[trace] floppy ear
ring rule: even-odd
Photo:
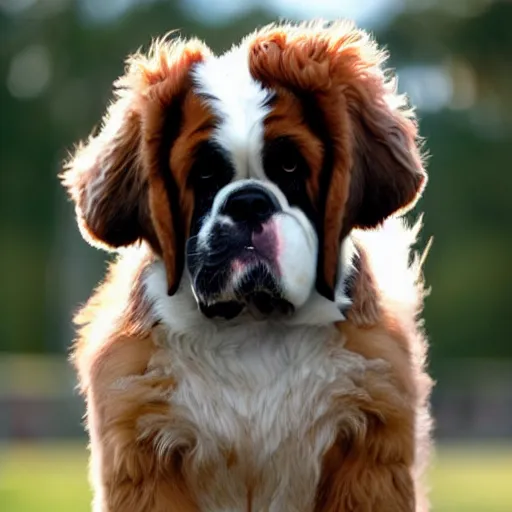
[[[398,211],[404,212],[414,206],[426,183],[427,179],[422,163],[419,147],[416,122],[412,110],[408,109],[404,98],[397,94],[395,81],[385,83],[380,77],[372,79],[370,77],[353,86],[362,90],[352,92],[347,101],[352,123],[354,145],[353,150],[353,166],[349,196],[346,208],[345,221],[354,226],[362,228],[375,227],[389,216]]]
[[[392,214],[403,213],[414,206],[426,185],[427,177],[422,160],[416,119],[413,110],[408,107],[405,96],[397,94],[397,79],[388,77],[383,65],[387,57],[364,32],[358,32],[353,41],[352,55],[357,59],[351,63],[334,58],[333,72],[339,77],[343,77],[342,88],[351,139],[349,146],[351,154],[350,175],[342,178],[339,170],[334,170],[331,180],[331,187],[328,194],[325,208],[324,271],[320,284],[325,286],[324,290],[329,294],[337,279],[335,263],[339,257],[339,243],[354,227],[363,229],[376,227]],[[350,183],[344,204],[340,203],[340,179]]]
[[[169,42],[161,41],[155,43],[147,56],[137,55],[130,58],[126,74],[115,83],[115,100],[106,113],[99,133],[80,146],[66,166],[62,179],[75,203],[78,223],[85,239],[93,245],[108,249],[129,245],[141,239],[146,240],[157,254],[162,256],[166,268],[170,295],[177,290],[183,269],[184,251],[183,229],[179,205],[179,193],[169,165],[169,156],[172,145],[179,133],[181,118],[181,100],[188,87],[191,66],[209,54],[209,49],[197,40],[183,41],[178,40]]]
[[[314,21],[293,26],[288,24],[269,26],[254,35],[250,48],[251,70],[254,76],[270,86],[283,86],[297,93],[316,108],[315,122],[327,136],[324,145],[324,165],[318,176],[318,197],[314,198],[318,206],[319,219],[319,253],[317,277],[317,289],[325,296],[333,300],[336,281],[341,240],[355,227],[366,228],[376,226],[391,214],[412,205],[420,193],[426,181],[417,142],[417,128],[412,111],[407,110],[404,98],[396,94],[396,83],[388,79],[382,66],[386,57],[366,33],[356,28],[353,23],[344,21],[327,24],[321,21]]]
[[[140,156],[139,151],[141,134],[140,127],[140,115],[133,91],[118,89],[116,93],[118,98],[109,108],[105,116],[99,133],[95,136],[91,136],[87,142],[79,146],[71,160],[67,163],[63,176],[63,181],[75,203],[77,219],[84,238],[93,245],[108,249],[131,244],[142,237],[141,221],[146,222],[143,218],[147,213],[147,194],[144,194],[144,179],[141,172]]]

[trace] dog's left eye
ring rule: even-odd
[[[198,176],[201,180],[207,180],[211,179],[214,175],[214,172],[210,166],[204,168],[199,171]]]
[[[288,155],[284,154],[282,158],[281,165],[281,169],[286,173],[292,173],[296,171],[298,166],[297,160],[292,156],[294,155]]]
[[[267,147],[265,148],[263,160],[265,171],[268,177],[279,184],[290,181],[291,177],[305,177],[308,172],[307,165],[296,144],[289,137],[281,137],[267,143]]]

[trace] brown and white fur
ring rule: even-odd
[[[148,55],[133,56],[100,132],[77,150],[63,176],[74,202],[82,234],[93,244],[120,252],[106,279],[76,319],[81,326],[73,357],[86,400],[95,512],[349,512],[404,512],[429,510],[422,474],[428,458],[430,426],[428,403],[431,382],[424,369],[426,344],[418,319],[424,296],[419,258],[408,260],[420,225],[410,230],[395,214],[413,205],[427,180],[419,154],[415,118],[382,70],[383,56],[365,33],[346,22],[330,24],[271,25],[247,37],[241,44],[218,58],[197,40],[156,43]],[[209,257],[219,225],[234,236],[241,230],[225,206],[239,190],[264,191],[276,207],[252,234],[251,256],[232,255],[213,294],[210,280],[201,276],[201,257]],[[224,165],[231,173],[207,202],[204,183]],[[268,146],[283,137],[294,144],[275,151]],[[199,147],[208,148],[207,158],[199,161]],[[293,187],[284,182],[295,172]]]

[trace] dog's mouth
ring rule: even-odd
[[[246,226],[235,229],[220,225],[215,227],[214,235],[211,239],[207,250],[197,250],[197,246],[188,248],[188,263],[197,302],[202,313],[209,318],[219,317],[227,319],[231,319],[239,315],[244,311],[255,317],[267,317],[271,315],[290,314],[294,309],[292,304],[284,298],[280,282],[280,273],[277,261],[279,247],[277,234],[272,222],[252,228]]]
[[[212,282],[217,286],[217,281],[223,279],[224,283],[223,288],[215,294],[213,287],[198,294],[198,286],[206,281],[201,271],[193,282],[199,307],[202,313],[209,318],[219,317],[226,319],[233,319],[244,311],[256,318],[261,318],[273,315],[290,315],[294,309],[293,305],[284,298],[275,271],[266,259],[258,255],[255,251],[249,250],[249,254],[241,254],[214,271]],[[202,271],[208,273],[208,267]]]
[[[209,305],[199,302],[200,311],[208,318],[214,318],[216,317],[230,320],[238,316],[245,311],[254,318],[267,318],[273,315],[290,315],[294,309],[293,305],[284,299],[272,297],[270,294],[263,292],[257,292],[244,298],[244,302],[235,300],[227,301],[220,301]]]

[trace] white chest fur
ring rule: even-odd
[[[356,402],[341,398],[363,393],[360,384],[366,370],[378,364],[345,349],[343,337],[333,324],[344,319],[336,305],[314,293],[304,307],[287,320],[275,322],[239,318],[224,324],[215,324],[200,315],[186,280],[177,296],[169,297],[165,287],[165,271],[161,262],[155,262],[145,275],[146,293],[153,306],[153,313],[162,325],[161,348],[151,363],[153,371],[171,376],[176,385],[169,397],[171,408],[170,418],[162,422],[157,437],[158,449],[164,452],[178,448],[184,455],[183,465],[188,483],[203,512],[310,512],[313,507],[316,486],[321,472],[322,456],[332,443],[340,427],[351,425],[355,428],[364,420],[360,412],[347,405]]]
[[[200,336],[182,335],[170,337],[153,361],[154,369],[173,376],[177,384],[171,396],[172,420],[159,435],[160,448],[180,447],[186,452],[185,467],[188,481],[204,512],[267,511],[306,512],[312,510],[316,484],[320,475],[322,456],[333,441],[341,423],[359,421],[358,412],[339,405],[339,397],[362,392],[356,384],[370,363],[359,356],[344,349],[340,335],[333,326],[287,326],[256,321],[246,324],[202,331]]]

